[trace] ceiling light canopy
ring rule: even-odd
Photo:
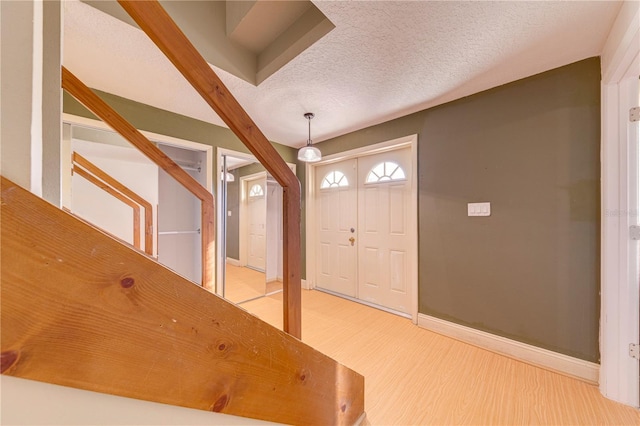
[[[298,151],[298,160],[311,163],[320,161],[322,158],[320,150],[317,148],[312,146],[312,142],[310,134],[310,120],[315,117],[313,113],[305,113],[304,116],[308,121],[308,136],[307,145]]]

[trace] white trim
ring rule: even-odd
[[[602,81],[606,83],[616,83],[622,80],[630,65],[633,61],[633,58],[638,52],[640,29],[640,7],[637,1],[625,1],[622,6],[614,24],[609,34],[601,56],[602,64]]]
[[[326,289],[322,288],[317,288],[317,292],[318,291],[325,293],[348,300],[356,303],[374,308],[388,313],[402,317],[407,319],[411,319],[411,315],[391,308],[390,308],[374,303],[370,302],[366,300],[346,295]]]
[[[420,313],[418,317],[418,325],[425,329],[502,355],[540,367],[586,381],[593,384],[598,384],[600,365],[586,361],[499,336],[450,322]]]
[[[601,363],[600,376],[600,391],[606,397],[622,403],[636,407],[640,406],[639,364],[628,353],[629,343],[639,343],[638,330],[640,321],[638,279],[638,243],[629,239],[629,226],[638,222],[637,177],[638,170],[637,135],[632,132],[628,120],[628,107],[638,103],[638,76],[640,72],[640,2],[624,2],[606,43],[602,55],[602,117],[601,178],[602,205],[601,218],[601,307],[600,340]]]
[[[31,147],[30,152],[30,191],[39,197],[43,197],[43,81],[43,69],[44,65],[43,56],[43,33],[44,7],[42,2],[32,1],[33,14],[32,47],[31,51],[32,55],[31,109],[30,142]]]
[[[138,130],[152,142],[158,142],[163,144],[205,152],[207,162],[206,166],[208,173],[205,186],[208,191],[212,193],[213,185],[212,181],[213,171],[213,146],[208,145],[201,143],[143,130]],[[63,121],[70,124],[93,128],[101,130],[107,130],[116,133],[113,129],[101,120],[96,120],[65,113],[63,115]]]
[[[326,156],[320,163],[306,163],[305,174],[306,188],[304,188],[306,210],[305,214],[306,224],[305,228],[306,236],[306,279],[309,289],[315,288],[316,259],[315,252],[316,240],[314,231],[316,218],[315,212],[316,208],[315,201],[315,167],[365,155],[379,153],[396,149],[406,146],[411,147],[411,165],[412,169],[411,190],[411,210],[413,214],[410,227],[416,230],[410,244],[411,262],[412,266],[411,271],[410,282],[416,284],[411,287],[411,319],[415,325],[418,320],[418,222],[417,214],[418,192],[417,183],[418,177],[417,158],[418,134],[413,134],[407,136]]]
[[[312,290],[312,289],[309,282],[305,279],[301,279],[301,287],[304,289],[308,290]]]
[[[237,259],[232,258],[228,257],[226,259],[226,263],[230,265],[240,267],[240,261]]]

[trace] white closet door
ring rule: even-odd
[[[357,297],[357,243],[356,238],[357,216],[357,193],[356,170],[357,161],[353,159],[316,167],[315,183],[317,235],[316,263],[317,267],[316,280],[317,287],[353,297]]]
[[[411,245],[410,225],[411,221],[411,160],[409,147],[396,150],[358,158],[358,252],[359,262],[358,299],[406,313],[411,313],[411,287],[409,281],[412,267],[409,252]]]

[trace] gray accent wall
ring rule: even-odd
[[[318,144],[324,155],[343,151],[415,133],[419,135],[418,159],[419,219],[419,312],[484,331],[593,362],[599,362],[598,336],[600,297],[600,59],[591,58]],[[467,217],[467,205],[471,202],[491,202],[491,217]]]
[[[232,182],[227,182],[227,211],[231,212],[231,216],[227,216],[226,257],[239,260],[239,215],[240,193],[239,175],[236,169],[230,172],[234,175],[235,180]]]

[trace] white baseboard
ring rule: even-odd
[[[312,289],[309,283],[306,279],[301,279],[301,286],[303,289],[310,290]]]
[[[586,381],[593,384],[598,384],[600,365],[558,353],[492,334],[423,314],[418,314],[418,325],[423,328],[502,355],[543,368]]]
[[[239,260],[227,257],[226,259],[226,263],[231,265],[234,266],[241,266]]]

